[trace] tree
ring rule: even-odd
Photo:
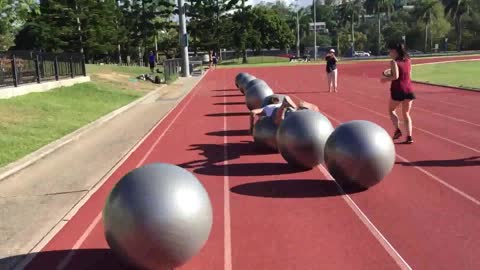
[[[349,40],[352,45],[351,51],[353,55],[355,48],[355,19],[360,20],[360,15],[363,14],[363,4],[361,0],[351,0],[353,1],[344,2],[343,4],[339,5],[336,11],[338,15],[338,22],[339,26],[344,27],[348,24],[350,24],[351,28],[350,40]]]
[[[38,3],[34,0],[0,0],[0,50],[6,50],[14,45],[14,40],[15,36],[27,21],[30,16],[33,16],[38,13]]]
[[[373,13],[377,15],[378,30],[377,45],[377,54],[381,54],[380,53],[382,49],[382,34],[381,19],[381,15],[382,13],[386,13],[387,18],[390,18],[390,15],[394,7],[394,0],[366,0],[364,4],[365,8],[368,12]]]
[[[464,29],[462,22],[462,18],[469,13],[474,4],[474,0],[442,0],[445,7],[445,13],[453,19],[455,28],[456,36],[456,43],[458,51],[462,50],[462,36]]]
[[[436,18],[435,17],[436,14],[432,12],[434,8],[437,4],[439,4],[438,0],[422,0],[416,4],[415,8],[415,12],[417,16],[418,19],[422,21],[425,25],[425,38],[424,51],[427,52],[428,38],[428,30],[429,30],[432,23]]]

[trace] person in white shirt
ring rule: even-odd
[[[284,120],[288,113],[298,110],[313,110],[318,112],[319,110],[317,106],[302,100],[301,99],[298,105],[288,96],[284,96],[283,102],[280,102],[279,98],[274,96],[271,100],[271,103],[262,108],[252,110],[250,114],[250,134],[253,134],[253,129],[255,117],[256,115],[260,115],[262,117],[274,117],[274,121],[277,126]]]
[[[280,99],[276,96],[273,96],[270,101],[269,104],[262,108],[256,109],[250,111],[250,134],[254,133],[253,132],[253,128],[255,120],[255,116],[266,117],[271,117],[274,112],[276,109],[281,107],[283,103],[280,103]]]

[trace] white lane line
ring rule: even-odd
[[[412,268],[392,245],[375,226],[369,219],[365,214],[353,200],[343,189],[330,174],[322,165],[316,166],[324,176],[330,180],[334,181],[344,200],[362,222],[382,246],[385,250],[396,263],[402,270],[412,270]]]
[[[228,136],[224,135],[224,270],[231,270],[232,268],[231,240],[231,223],[230,200],[230,186],[228,172],[228,151],[227,146],[228,140]],[[227,107],[226,103],[228,97],[224,96],[224,128],[225,134],[228,130],[226,113],[227,115]]]
[[[93,230],[98,224],[101,221],[102,213],[101,211],[96,217],[90,224],[87,229],[75,243],[71,250],[57,266],[56,270],[61,270],[68,269],[67,267],[78,249],[82,245]],[[193,98],[197,93],[199,89],[194,89],[195,92],[190,95],[189,99],[184,103],[182,108],[170,122],[162,134],[158,137],[156,141],[149,149],[146,155],[142,159],[136,166],[136,169],[143,164],[143,163],[151,153],[158,143],[166,133],[176,120],[182,113]],[[167,116],[177,108],[178,104],[184,99],[182,98],[177,105],[172,108],[150,131],[137,145],[137,147],[127,154],[127,158],[145,141],[162,122]]]
[[[398,154],[396,154],[397,157],[403,161],[410,164],[413,167],[426,175],[437,182],[466,199],[474,203],[475,204],[480,206],[480,201],[469,195],[457,188],[447,183],[446,181],[435,175],[422,168],[415,165],[410,161],[402,156]],[[323,114],[338,124],[339,124],[343,123],[341,121],[322,111],[322,115]]]
[[[425,111],[426,112],[455,121],[471,125],[475,126],[480,127],[480,124],[475,123],[459,118],[454,117],[440,113],[435,112],[418,106],[415,106],[415,110]],[[365,98],[373,98],[384,101],[386,100],[383,97],[375,95],[368,95],[370,96],[365,95],[361,92],[357,91],[352,91],[352,93],[354,93]]]
[[[437,138],[448,142],[464,148],[472,151],[476,153],[480,153],[480,150],[455,141],[442,136],[436,134],[424,129],[417,127],[414,126],[413,128]],[[343,101],[343,102],[359,108],[363,109],[380,116],[384,118],[389,119],[389,117],[376,111],[370,109],[366,107],[358,105],[354,103],[350,102],[345,99],[340,98],[338,97],[334,97],[341,100]]]

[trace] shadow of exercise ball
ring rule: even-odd
[[[274,117],[270,117],[264,116],[257,121],[254,126],[253,133],[254,143],[260,147],[271,150],[277,151],[277,143],[276,139],[277,127],[274,122]],[[274,111],[272,115],[275,115],[275,111]]]
[[[290,164],[301,168],[310,169],[324,162],[324,149],[326,141],[334,129],[328,118],[319,112],[311,110],[300,110],[289,113],[281,123],[277,132],[277,143],[278,149],[284,159]]]
[[[235,83],[237,87],[241,92],[243,95],[249,82],[257,78],[252,75],[247,73],[242,72],[237,75],[235,79]]]
[[[384,177],[390,173],[394,165],[396,154],[394,144],[389,134],[383,128],[376,124],[369,121],[360,120],[356,120],[341,124],[336,128],[327,141],[325,149],[325,163],[328,170],[333,177],[342,185],[349,185],[353,187],[367,189],[379,183]]]
[[[271,89],[265,81],[259,79],[255,79],[248,83],[247,87],[245,91],[245,97],[246,105],[250,111],[251,110],[261,108],[265,98],[269,96],[274,94],[273,90]]]
[[[162,163],[155,163],[140,167],[128,173],[115,186],[107,199],[103,212],[104,231],[107,242],[114,253],[123,261],[138,268],[149,270],[166,269],[170,270],[183,264],[199,252],[208,239],[212,225],[212,206],[208,195],[202,184],[189,171],[174,165]]]

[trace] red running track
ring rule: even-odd
[[[107,195],[118,179],[134,168],[150,162],[166,162],[180,165],[196,174],[208,191],[213,204],[214,220],[211,236],[203,251],[180,269],[379,269],[383,270],[392,269],[480,269],[480,186],[478,174],[480,170],[480,116],[479,111],[480,93],[428,86],[416,85],[418,99],[414,104],[415,145],[397,145],[397,162],[391,174],[378,185],[366,191],[357,193],[341,190],[322,167],[307,171],[297,171],[289,167],[278,154],[261,152],[253,146],[247,133],[248,114],[239,91],[234,89],[233,80],[239,69],[219,69],[207,74],[200,84],[166,117],[29,264],[27,269],[125,269],[110,252],[103,236],[101,213]],[[331,120],[334,125],[354,119],[363,119],[375,122],[390,131],[391,125],[386,112],[388,97],[388,86],[380,84],[378,76],[386,66],[386,62],[364,62],[340,66],[339,94],[324,93],[326,84],[324,66],[303,66],[247,69],[247,71],[267,81],[277,93],[283,93],[315,103]],[[435,61],[423,58],[420,62]]]

